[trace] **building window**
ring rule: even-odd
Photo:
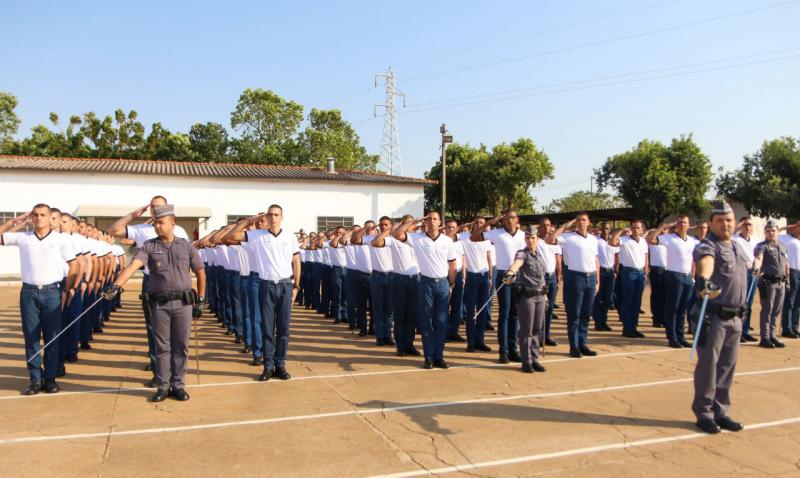
[[[227,218],[227,225],[230,225],[235,223],[240,219],[246,219],[253,216],[254,215],[228,215]]]
[[[0,224],[3,224],[9,220],[25,214],[24,212],[4,212],[0,211]],[[33,231],[33,226],[29,223],[19,230],[19,232],[29,232]]]
[[[348,228],[353,225],[353,217],[335,216],[317,216],[317,232],[329,230],[334,229],[340,226]]]

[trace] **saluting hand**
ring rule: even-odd
[[[146,205],[141,207],[132,212],[131,214],[133,218],[136,218],[140,217],[146,212],[150,205],[148,204]]]
[[[19,225],[27,221],[31,213],[30,211],[19,216],[14,219],[14,223],[15,225]]]

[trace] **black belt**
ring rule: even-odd
[[[516,285],[512,285],[512,293],[517,296],[530,297],[535,297],[545,295],[547,294],[547,290],[546,285],[539,289],[532,287],[528,286]]]
[[[779,276],[763,275],[761,278],[763,282],[772,283],[777,283],[782,282],[786,280],[786,276]]]
[[[746,309],[744,306],[740,307],[733,307],[711,304],[707,305],[707,313],[718,317],[723,320],[728,320],[732,319],[736,317],[740,317],[744,315]]]
[[[156,303],[164,303],[175,300],[181,300],[188,304],[194,304],[196,292],[191,289],[186,291],[177,291],[161,292],[143,293],[138,297],[143,301],[151,304]]]

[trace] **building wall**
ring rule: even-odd
[[[42,202],[71,213],[82,205],[103,205],[136,207],[145,205],[153,195],[162,195],[177,206],[211,208],[212,218],[200,221],[200,235],[225,225],[228,215],[251,215],[264,211],[273,203],[281,205],[284,211],[284,229],[293,232],[303,228],[307,231],[316,229],[317,216],[353,216],[356,224],[385,215],[399,217],[406,213],[421,217],[424,206],[423,184],[385,184],[295,181],[291,182],[229,178],[185,177],[79,173],[65,172],[22,172],[5,170],[0,173],[1,209],[5,211],[28,211],[35,203]],[[19,275],[18,255],[15,247],[0,247],[0,277]]]

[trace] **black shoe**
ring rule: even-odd
[[[521,371],[525,373],[532,373],[535,371],[534,370],[531,364],[525,363],[523,363],[521,367]]]
[[[519,363],[523,362],[521,356],[516,351],[511,351],[508,355],[508,359],[513,362]]]
[[[670,341],[672,340],[668,341],[668,346],[672,348],[680,349],[683,348],[683,345],[676,341]]]
[[[286,367],[276,367],[272,374],[272,376],[273,376],[282,380],[288,380],[292,377],[291,376],[285,368]]]
[[[785,346],[785,344],[776,338],[774,337],[772,337],[769,339],[775,347],[776,348],[784,348]]]
[[[441,360],[434,360],[433,364],[436,368],[447,369],[449,368],[449,364],[443,359],[439,359]]]
[[[99,327],[93,329],[93,333],[96,333],[100,334],[104,333],[103,329]]]
[[[545,372],[546,370],[546,368],[540,363],[536,360],[533,360],[532,366],[535,371],[538,372]]]
[[[545,341],[545,345],[549,347],[553,347],[558,345],[558,342],[555,340],[551,338],[546,338]]]
[[[585,346],[582,346],[578,348],[582,355],[589,356],[596,356],[597,352],[592,350]]]
[[[401,350],[397,350],[396,352],[396,356],[400,357],[404,357],[408,354],[405,351]]]
[[[795,333],[790,330],[784,330],[781,335],[782,337],[787,338],[794,338],[792,339],[798,338],[798,336],[794,334]]]
[[[491,352],[492,350],[490,347],[484,344],[477,344],[475,347],[476,350],[484,352]]]
[[[466,352],[470,353],[474,353],[475,351],[475,347],[470,345],[469,344],[466,348]]]
[[[74,363],[78,362],[78,355],[76,354],[67,354],[65,358],[66,362],[70,363]]]
[[[376,346],[383,346],[385,345],[385,341],[382,339],[376,339]]]
[[[680,343],[683,347],[687,348],[691,348],[691,343],[684,339],[678,339],[678,343]]]
[[[581,351],[577,349],[571,348],[569,353],[570,357],[575,358],[580,358],[583,356],[582,355]]]
[[[56,374],[56,378],[64,377],[66,374],[65,368],[64,366],[60,366],[57,371]]]
[[[384,339],[384,344],[388,346],[394,346],[396,345],[395,341],[391,338],[388,338]]]
[[[159,383],[156,377],[152,377],[146,384],[146,386],[149,388],[157,388],[158,383]]]
[[[229,330],[226,331],[225,335],[231,336],[229,335],[234,335],[234,331],[229,329]]]
[[[553,307],[555,309],[560,309],[560,306],[558,304],[554,304]]]
[[[735,421],[727,416],[723,417],[715,420],[716,425],[720,428],[724,430],[735,432],[741,431],[745,427],[740,423]]]
[[[274,371],[272,368],[268,368],[258,377],[257,381],[269,381],[272,376],[273,376]]]
[[[406,350],[406,353],[410,356],[421,356],[421,352],[419,352],[419,350],[412,346],[410,349]]]
[[[604,331],[613,331],[613,329],[609,326],[607,324],[602,326],[601,325],[601,330]]]
[[[424,361],[423,368],[426,369],[432,369],[434,365],[433,366],[433,361],[429,359],[425,359]]]
[[[341,320],[337,318],[337,319],[334,320],[334,324],[338,324],[342,322]]]
[[[144,370],[145,371],[152,371],[152,365],[148,363],[148,364],[145,365]]]
[[[499,356],[498,362],[502,364],[507,364],[510,362],[508,354],[504,353],[500,353]]]
[[[706,418],[706,419],[697,420],[696,425],[697,427],[704,432],[710,434],[716,434],[720,432],[720,428],[714,420]]]
[[[252,366],[258,366],[263,365],[264,361],[262,356],[258,356],[260,357],[254,357],[251,363]]]
[[[153,402],[161,402],[165,400],[169,395],[169,391],[167,390],[157,390],[155,394],[151,396],[150,401]]]
[[[238,344],[242,343],[242,337],[238,335],[236,335],[234,343]]]
[[[358,336],[361,337],[365,337],[367,334],[368,333],[364,330],[360,330]]]
[[[775,345],[769,340],[765,338],[761,339],[758,345],[760,347],[766,348],[769,349],[774,349]]]
[[[349,325],[348,323],[348,329],[350,330],[354,330],[355,328],[355,324],[350,323]]]
[[[629,338],[636,338],[636,335],[632,332],[624,330],[623,331],[621,334],[622,337]]]
[[[90,350],[92,349],[91,345],[87,342],[81,342],[79,348],[82,350]]]
[[[633,331],[634,338],[645,338],[645,335],[637,330]]]
[[[42,383],[39,381],[31,381],[28,387],[21,392],[22,396],[23,395],[29,396],[38,394],[42,388]]]
[[[758,342],[758,339],[757,339],[750,334],[748,333],[744,334],[741,336],[748,342]]]
[[[487,323],[485,330],[490,331],[494,331],[495,329],[495,328],[491,323]]]
[[[170,392],[170,395],[174,398],[179,401],[186,401],[190,399],[189,395],[185,390],[181,388],[182,389],[175,389]]]
[[[466,342],[466,339],[458,334],[448,335],[447,340],[449,342],[459,342],[461,343]]]
[[[249,345],[245,345],[241,351],[241,353],[247,354],[251,352],[252,351],[250,346]]]

